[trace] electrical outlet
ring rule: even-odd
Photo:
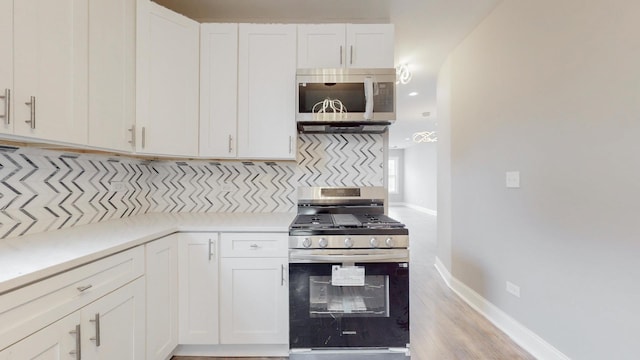
[[[506,281],[506,291],[516,297],[520,298],[520,288],[519,286],[508,281]]]
[[[111,181],[110,184],[111,191],[118,192],[122,192],[127,191],[127,186],[126,182],[118,181]]]

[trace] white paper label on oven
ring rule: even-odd
[[[331,284],[334,286],[365,286],[365,271],[364,267],[358,266],[348,266],[332,265],[332,277]]]

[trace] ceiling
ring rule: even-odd
[[[395,27],[395,57],[396,65],[407,63],[412,74],[412,80],[406,85],[400,84],[397,89],[397,120],[389,129],[389,144],[391,148],[405,148],[416,144],[411,141],[413,133],[419,131],[437,131],[436,86],[439,68],[453,48],[490,13],[501,0],[153,0],[158,3],[201,22],[316,23],[342,22],[347,23],[393,23]],[[416,96],[408,96],[412,92],[418,92]]]

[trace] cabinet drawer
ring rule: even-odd
[[[221,257],[288,257],[288,233],[222,233],[220,239]]]
[[[144,274],[144,248],[140,246],[76,268],[13,291],[0,296],[0,349],[4,348],[9,345],[82,307]]]

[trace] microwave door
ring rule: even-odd
[[[373,120],[373,106],[374,108],[373,100],[374,96],[373,85],[373,78],[369,76],[364,78],[364,86],[366,105],[365,104],[364,120]]]

